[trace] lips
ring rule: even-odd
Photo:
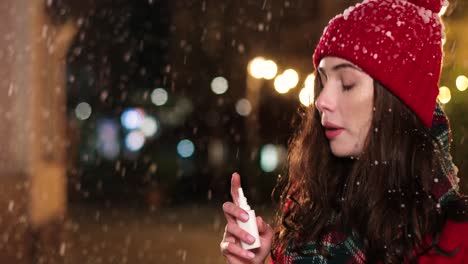
[[[334,124],[329,122],[325,122],[323,126],[324,126],[325,130],[325,134],[328,139],[333,139],[339,135],[344,131],[344,128],[338,126]]]
[[[328,139],[332,139],[336,137],[343,132],[344,129],[326,129],[325,134]]]

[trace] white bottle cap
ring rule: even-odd
[[[239,199],[238,197],[239,206],[243,209],[247,211],[252,209],[250,207],[249,205],[248,205],[246,197],[244,195],[242,188],[238,188]]]

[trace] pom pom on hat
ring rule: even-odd
[[[406,0],[409,2],[414,3],[414,4],[430,10],[431,10],[432,12],[439,13],[443,5],[446,4],[446,0]]]

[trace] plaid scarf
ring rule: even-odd
[[[432,126],[430,130],[431,134],[438,142],[441,147],[442,157],[442,165],[437,172],[437,177],[438,181],[434,183],[431,192],[439,202],[440,208],[444,207],[447,203],[460,195],[458,183],[459,179],[457,176],[458,171],[457,167],[453,164],[450,152],[450,144],[452,136],[448,119],[441,106],[437,103],[433,116]],[[362,250],[363,245],[355,232],[348,236],[338,231],[334,231],[327,234],[324,238],[323,244],[327,250],[333,257],[331,260],[319,255],[306,256],[302,256],[292,250],[292,244],[290,243],[285,252],[277,257],[276,263],[289,264],[358,264],[365,263],[365,256]],[[303,255],[307,255],[312,253],[316,253],[316,242],[309,242],[301,248]],[[329,224],[334,221],[336,215],[332,215]],[[288,206],[284,209],[287,210]]]

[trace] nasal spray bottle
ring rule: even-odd
[[[254,237],[256,241],[252,244],[248,244],[241,241],[241,245],[243,249],[254,249],[260,247],[260,242],[257,224],[256,219],[255,211],[251,209],[247,202],[247,200],[245,196],[244,195],[242,188],[239,188],[238,191],[239,197],[238,202],[240,207],[248,213],[249,217],[248,221],[246,222],[242,222],[241,220],[237,220],[238,225],[244,230]]]

